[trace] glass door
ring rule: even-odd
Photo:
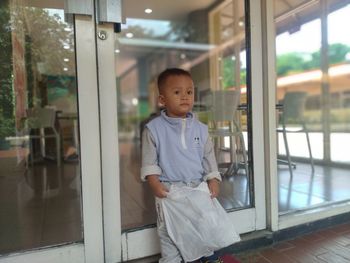
[[[276,143],[278,147],[277,155],[278,195],[278,211],[281,221],[280,227],[288,227],[295,224],[296,220],[303,223],[314,220],[316,212],[319,219],[344,212],[343,207],[347,207],[350,197],[349,185],[347,178],[350,166],[350,157],[346,152],[349,146],[350,131],[349,122],[350,67],[349,66],[350,38],[342,34],[341,25],[350,20],[350,6],[348,1],[323,0],[319,1],[304,1],[304,3],[287,6],[280,1],[274,1],[274,23],[276,34],[274,38],[276,47],[273,55],[276,59],[276,75],[273,80],[277,83],[275,93],[277,102],[280,106],[278,110],[277,135]]]
[[[82,10],[91,9],[90,15],[86,16],[74,15],[64,11],[64,1],[32,1],[9,0],[0,2],[0,161],[0,262],[41,262],[45,260],[52,262],[104,262],[103,248],[101,180],[98,109],[95,40],[95,26],[92,14],[92,1],[86,1],[73,7]]]
[[[148,185],[140,181],[141,150],[141,134],[145,123],[159,112],[156,81],[159,73],[168,67],[178,67],[191,71],[196,87],[194,112],[199,120],[208,125],[215,145],[217,159],[223,179],[219,200],[228,213],[240,234],[266,228],[265,216],[264,161],[263,163],[264,144],[262,116],[261,70],[260,23],[260,5],[254,1],[198,1],[189,5],[188,1],[181,1],[161,3],[154,1],[143,3],[136,1],[123,1],[124,22],[120,27],[109,24],[99,24],[97,28],[99,37],[98,41],[99,93],[101,121],[101,131],[104,211],[109,211],[104,215],[106,257],[116,261],[125,261],[158,254],[160,250],[156,230],[156,220],[154,200]],[[231,136],[216,136],[216,129],[228,130],[231,124],[235,127],[235,133]],[[222,119],[216,118],[215,113],[222,106],[229,117]],[[250,51],[253,44],[256,49],[252,55]],[[114,247],[123,247],[119,253]],[[113,233],[122,233],[119,237]]]

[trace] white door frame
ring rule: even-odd
[[[251,51],[251,87],[252,127],[252,136],[254,183],[254,201],[256,212],[255,211],[256,219],[256,230],[266,229],[266,201],[265,180],[266,176],[265,155],[267,145],[266,145],[264,140],[265,136],[264,117],[263,111],[264,107],[263,94],[263,57],[262,30],[261,1],[249,0],[250,31]]]
[[[268,225],[272,231],[276,231],[287,228],[316,221],[344,213],[350,212],[350,201],[337,202],[332,204],[328,204],[312,209],[286,215],[279,216],[278,205],[278,192],[277,155],[276,116],[276,66],[276,37],[274,15],[274,0],[263,0],[264,5],[262,9],[263,19],[262,23],[264,32],[263,44],[265,52],[264,63],[264,82],[265,108],[266,124],[268,125],[265,130],[267,134],[267,147],[266,162],[268,169],[266,173],[267,177],[267,200],[271,201],[267,208],[268,218]]]
[[[264,0],[261,11],[262,37],[261,42],[264,50],[262,63],[263,65],[263,88],[264,108],[265,136],[265,141],[266,149],[265,156],[266,190],[266,196],[269,201],[266,205],[267,217],[267,227],[273,231],[278,230],[278,186],[277,163],[277,146],[276,123],[276,94],[275,51],[275,33],[274,10],[274,0]]]
[[[80,158],[82,190],[84,242],[72,244],[55,246],[48,248],[40,248],[25,252],[17,252],[0,258],[0,263],[22,263],[32,262],[68,263],[72,262],[81,263],[91,263],[104,262],[104,253],[102,211],[101,163],[100,141],[99,106],[98,95],[95,36],[96,36],[94,20],[91,16],[83,16],[75,15],[75,36],[77,76],[80,137]]]
[[[120,236],[121,230],[121,216],[119,168],[118,120],[117,109],[117,99],[116,78],[114,50],[115,50],[115,37],[113,24],[109,23],[105,23],[97,26],[98,35],[104,34],[106,38],[101,39],[97,38],[97,43],[99,88],[100,116],[102,168],[103,204],[104,237],[105,247],[105,262],[120,262],[122,257],[121,254],[121,240]]]

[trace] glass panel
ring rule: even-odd
[[[57,244],[82,240],[81,191],[79,158],[78,154],[79,144],[77,121],[77,93],[75,67],[74,38],[73,25],[64,21],[63,1],[5,1],[1,1],[0,8],[0,156],[0,254]]]
[[[247,110],[249,87],[247,88],[245,5],[244,1],[201,1],[189,4],[187,0],[163,3],[158,2],[156,7],[133,1],[125,1],[124,11],[126,22],[117,38],[115,54],[117,63],[118,103],[122,214],[122,229],[128,229],[156,223],[154,199],[147,184],[140,181],[140,138],[145,123],[151,118],[159,113],[158,102],[157,77],[160,72],[171,67],[179,67],[190,71],[195,83],[195,104],[193,109],[198,119],[209,126],[212,139],[215,143],[216,155],[223,178],[219,200],[227,210],[235,210],[252,206],[251,183],[248,166],[250,151],[248,142],[250,125],[247,120]],[[142,12],[147,8],[153,9],[151,13]]]
[[[349,108],[346,103],[347,94],[350,94],[350,69],[349,65],[350,43],[350,37],[340,29],[350,18],[350,7],[345,1],[327,0],[319,1],[299,1],[287,6],[283,1],[275,1],[276,48],[277,68],[277,83],[278,143],[279,207],[279,213],[286,213],[301,209],[306,209],[327,203],[350,199],[349,185],[346,175],[349,171],[350,160],[346,150],[346,146],[350,140],[349,125]]]

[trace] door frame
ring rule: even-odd
[[[264,64],[263,68],[264,72],[264,85],[265,113],[267,126],[266,131],[266,146],[267,151],[266,164],[268,171],[266,172],[267,198],[270,201],[267,207],[267,224],[272,231],[277,231],[308,223],[338,215],[350,212],[350,204],[349,200],[345,200],[329,204],[325,204],[311,209],[299,211],[294,213],[283,215],[279,215],[278,206],[278,195],[279,189],[277,167],[277,143],[276,126],[277,122],[276,117],[276,60],[276,38],[274,14],[274,0],[264,0],[262,8],[263,19],[262,22],[262,28],[264,32],[263,36],[264,56]]]

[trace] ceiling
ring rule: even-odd
[[[274,12],[276,27],[276,33],[279,34],[287,31],[291,32],[298,31],[301,25],[317,18],[321,16],[322,4],[323,0],[274,0]],[[344,6],[349,4],[350,0],[327,0],[328,12],[331,12]]]
[[[153,19],[158,20],[180,20],[184,19],[193,11],[209,7],[216,2],[223,2],[220,0],[219,1],[213,0],[177,0],[142,0],[144,1],[136,0],[123,0],[123,10],[124,16],[131,18]],[[147,8],[150,8],[154,11],[150,14],[147,14],[143,11]]]
[[[160,20],[180,20],[186,17],[192,11],[201,9],[206,8],[211,5],[215,2],[222,2],[222,0],[197,0],[193,1],[183,0],[175,0],[177,1],[169,0],[122,0],[122,3],[124,16],[131,18],[153,19]],[[29,6],[43,8],[52,8],[63,9],[65,0],[22,0],[25,6]],[[147,8],[151,8],[153,11],[153,13],[148,15],[143,11]]]

